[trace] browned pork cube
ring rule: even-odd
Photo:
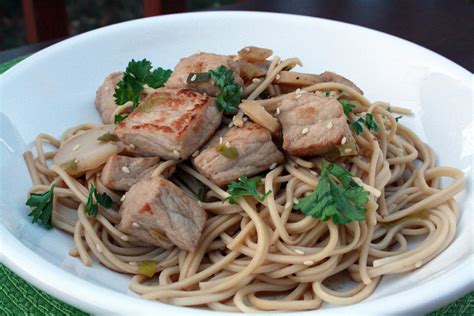
[[[168,249],[174,244],[180,248],[191,252],[195,250],[198,244],[203,229],[207,219],[207,214],[197,202],[188,196],[179,188],[171,182],[161,177],[154,177],[141,180],[132,186],[126,194],[123,202],[120,211],[122,217],[118,229],[123,232],[134,236],[143,241]]]
[[[112,155],[107,161],[101,173],[101,181],[109,189],[120,191],[128,191],[132,185],[145,178],[149,178],[158,165],[160,158],[156,157],[142,158],[144,157],[131,157],[119,155]],[[162,176],[166,178],[170,176],[174,172],[175,168],[174,166],[166,169]]]
[[[238,179],[240,175],[244,175],[251,176],[268,169],[273,165],[275,166],[284,160],[284,156],[278,149],[272,141],[271,135],[268,130],[254,123],[246,122],[242,128],[235,127],[222,129],[215,135],[201,152],[193,161],[194,165],[199,171],[218,185],[222,186],[233,180]],[[235,147],[238,156],[229,158],[229,153],[219,153],[218,148],[221,143],[221,149]]]
[[[197,82],[198,77],[188,79],[190,73],[204,73],[217,68],[222,65],[229,69],[233,70],[234,74],[234,79],[236,83],[243,84],[243,82],[239,74],[240,70],[238,64],[229,56],[210,53],[197,53],[186,58],[182,58],[175,68],[172,74],[166,83],[166,87],[171,88],[184,88],[214,96],[217,96],[220,92],[219,88],[214,83],[212,80],[201,81]]]
[[[293,156],[312,156],[330,151],[339,145],[354,142],[353,137],[341,104],[334,98],[329,98],[316,95],[312,93],[302,93],[288,96],[281,102],[279,119],[282,125],[284,142],[282,147]]]
[[[363,94],[363,91],[358,87],[350,80],[342,76],[332,72],[326,71],[319,75],[323,82],[334,82],[343,84],[348,86],[352,88],[361,94]]]
[[[114,96],[116,86],[123,77],[123,72],[114,72],[107,76],[103,84],[99,88],[96,93],[95,104],[101,116],[103,122],[106,124],[114,123],[114,119],[112,115],[117,106],[115,102],[115,98]]]
[[[212,136],[222,121],[222,113],[216,108],[214,98],[187,90],[178,90],[162,88],[144,98],[136,109],[123,121],[117,125],[115,132],[120,139],[127,145],[133,145],[133,151],[143,156],[159,156],[165,159],[186,159]]]

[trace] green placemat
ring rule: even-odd
[[[61,302],[29,284],[17,276],[2,264],[0,262],[0,315],[87,315],[87,314],[73,307]],[[429,314],[430,316],[447,315],[474,315],[474,292],[473,292],[460,299],[452,303]],[[0,65],[0,74],[27,57],[23,56],[10,61],[4,64]]]

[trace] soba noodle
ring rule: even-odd
[[[33,183],[30,193],[45,192],[54,183],[53,226],[73,236],[75,245],[70,254],[78,257],[88,267],[96,260],[111,270],[132,275],[130,289],[146,299],[184,306],[206,306],[212,310],[244,312],[296,310],[310,310],[319,308],[323,302],[339,305],[355,304],[367,298],[375,289],[384,275],[396,274],[420,268],[446,248],[455,235],[459,209],[454,196],[464,188],[464,176],[460,170],[447,167],[437,167],[434,151],[413,132],[398,122],[386,103],[378,102],[372,103],[352,88],[341,83],[317,83],[289,94],[331,91],[334,97],[344,97],[356,105],[349,117],[352,122],[370,112],[380,127],[379,132],[370,131],[364,126],[361,134],[354,135],[360,154],[344,160],[348,169],[370,194],[364,221],[335,225],[332,220],[322,221],[291,210],[298,199],[313,191],[318,182],[321,169],[321,158],[305,159],[287,156],[286,162],[267,172],[262,181],[266,191],[272,191],[262,203],[251,197],[239,198],[236,206],[225,201],[227,193],[184,162],[171,160],[158,166],[152,175],[156,177],[175,164],[182,176],[171,180],[189,194],[193,194],[200,181],[210,189],[201,205],[209,215],[198,247],[193,254],[175,247],[167,250],[147,244],[116,229],[120,216],[117,209],[122,196],[106,188],[100,180],[101,167],[88,172],[80,179],[73,178],[60,167],[48,164],[57,151],[45,151],[45,142],[57,149],[69,139],[96,126],[88,123],[69,129],[58,139],[42,133],[36,139],[36,159],[30,151],[23,154]],[[297,58],[282,60],[275,56],[264,79],[253,82],[245,90],[244,95],[258,106],[247,106],[235,118],[242,120],[244,114],[265,117],[259,124],[265,126],[265,120],[278,113],[278,104],[286,95],[279,95],[280,88],[271,82],[286,67],[301,64]],[[97,218],[90,217],[83,211],[92,185],[112,198],[114,209],[100,208]],[[148,260],[157,261],[158,273],[151,279],[139,273],[139,263]],[[343,291],[330,288],[334,283],[349,281],[353,284]],[[131,105],[127,103],[117,108],[113,115],[127,112]],[[448,186],[440,187],[443,176],[453,180]],[[265,91],[275,96],[269,99],[257,99]],[[409,110],[392,107],[393,112],[410,114]],[[410,242],[415,236],[420,241],[414,246]],[[145,94],[155,91],[147,87]]]

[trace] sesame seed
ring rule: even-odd
[[[296,94],[295,99],[299,99],[301,96],[301,94]]]
[[[199,200],[197,201],[198,205],[202,207],[202,202]]]
[[[304,255],[305,254],[304,251],[297,249],[294,250],[296,254]]]
[[[298,204],[299,202],[300,201],[296,198],[294,198],[293,201],[294,204]]]
[[[280,74],[277,74],[275,78],[277,80],[279,80],[281,78]]]
[[[298,94],[300,94],[301,90],[299,87],[298,89],[296,89],[295,93]]]
[[[318,173],[312,170],[310,170],[310,173],[313,175],[317,176],[318,174]]]
[[[126,194],[124,194],[120,199],[121,203],[122,202],[125,200]]]
[[[140,224],[136,223],[138,222],[134,222],[133,221],[132,226],[137,228],[141,227]]]
[[[343,145],[347,143],[347,138],[345,137],[343,137],[341,141],[341,145]]]
[[[251,48],[247,47],[243,50],[248,51],[250,51],[250,49]]]
[[[302,131],[302,134],[306,134],[310,131],[309,130],[308,128],[304,128]]]
[[[128,236],[124,235],[120,237],[122,239],[120,240],[127,241],[129,240]]]
[[[280,108],[277,108],[276,111],[276,115],[279,115],[281,112]]]
[[[194,82],[196,80],[197,76],[195,73],[190,79],[191,82]]]
[[[245,122],[248,121],[248,117],[243,117],[243,121]]]
[[[129,174],[130,173],[130,169],[126,166],[123,166],[121,169],[124,173]]]
[[[311,261],[307,260],[309,261],[304,261],[303,264],[309,266],[313,265],[314,263],[315,262]]]
[[[229,147],[230,146],[230,142],[228,140],[226,143],[225,141],[225,146]]]
[[[417,268],[421,267],[422,263],[421,261],[417,261],[419,262],[415,263],[415,267]]]
[[[351,148],[347,148],[343,151],[346,153],[351,153],[352,151],[352,149]]]
[[[222,145],[223,143],[223,139],[221,136],[219,139],[219,144]]]
[[[261,79],[257,78],[253,78],[252,81],[253,83],[257,83],[261,82]]]
[[[137,266],[137,263],[133,261],[132,261],[128,263],[129,265],[133,266]]]
[[[103,251],[100,245],[98,244],[96,244],[96,248],[99,253],[103,253],[101,252]]]
[[[327,126],[327,129],[332,129],[333,125],[332,121],[331,121],[327,124],[326,128]]]
[[[178,157],[180,156],[180,154],[177,150],[173,150],[173,154]]]
[[[228,126],[230,128],[232,128],[234,125],[233,121],[231,121]]]
[[[75,157],[74,162],[76,165],[78,162],[78,161]]]
[[[196,150],[192,155],[192,157],[196,157],[199,153],[199,150]]]
[[[79,147],[79,144],[76,144],[73,149],[73,151],[77,151]]]
[[[131,150],[132,148],[132,150],[136,148],[137,147],[133,144],[130,144],[129,146]]]
[[[275,162],[271,164],[269,168],[271,169],[271,170],[276,168],[277,164],[276,162]]]

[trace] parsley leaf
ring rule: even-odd
[[[348,122],[353,129],[356,134],[359,135],[361,132],[362,134],[363,129],[361,125],[362,124],[364,124],[364,120],[363,118],[359,118],[359,119],[353,122],[349,121]]]
[[[121,81],[117,84],[114,95],[116,104],[118,105],[122,105],[131,100],[133,104],[133,109],[137,106],[140,100],[141,93],[143,90],[145,84],[152,88],[161,88],[171,75],[172,71],[168,69],[164,69],[160,67],[152,71],[152,66],[151,62],[145,59],[138,61],[132,59],[129,63],[124,73]]]
[[[151,76],[147,77],[146,81],[148,86],[152,88],[156,88],[163,87],[166,82],[171,75],[172,73],[173,72],[169,69],[164,69],[160,67],[158,67],[153,71]]]
[[[367,211],[365,205],[368,201],[368,193],[358,184],[352,178],[352,174],[344,168],[335,164],[329,164],[323,159],[320,180],[315,190],[308,196],[300,199],[298,204],[296,204],[294,208],[301,211],[305,215],[314,217],[326,222],[330,217],[335,224],[345,224],[354,221],[361,221],[365,219],[364,213]],[[338,182],[333,179],[336,178]]]
[[[356,107],[354,106],[356,105],[349,103],[349,101],[345,99],[339,99],[338,101],[340,102],[343,107],[344,114],[347,115],[351,112],[352,112],[352,109]]]
[[[367,112],[365,119],[365,123],[366,127],[370,130],[378,131],[379,130],[379,126],[375,120],[374,116],[372,114],[368,113]]]
[[[240,182],[236,182],[232,181],[228,186],[228,193],[231,195],[225,199],[229,201],[230,204],[237,204],[236,199],[240,196],[254,196],[258,201],[263,202],[267,195],[268,195],[272,192],[270,190],[262,195],[261,196],[257,190],[257,186],[261,181],[261,177],[255,177],[248,179],[246,175],[241,175],[239,178]]]
[[[242,90],[240,84],[234,82],[234,74],[232,70],[226,68],[226,67],[222,65],[214,70],[210,70],[211,79],[215,82],[216,86],[220,89],[220,94],[217,96],[216,101],[217,108],[221,111],[223,111],[227,114],[234,114],[238,111],[238,106],[240,103],[242,95]]]
[[[101,194],[98,193],[96,189],[92,184],[89,190],[89,191],[89,193],[87,203],[85,208],[85,212],[89,215],[95,217],[97,216],[98,212],[98,206],[99,204],[105,208],[111,208],[113,203],[111,198],[105,192]]]
[[[116,115],[115,115],[114,119],[114,123],[117,124],[121,122],[129,116],[125,114],[124,115],[118,114]]]
[[[396,122],[398,123],[398,121],[404,116],[397,116],[399,117],[395,117]]]
[[[31,193],[29,198],[25,204],[31,208],[32,210],[29,216],[33,216],[32,223],[38,223],[47,229],[53,228],[52,223],[53,202],[54,196],[54,189],[55,185],[53,184],[48,191],[41,193]]]

